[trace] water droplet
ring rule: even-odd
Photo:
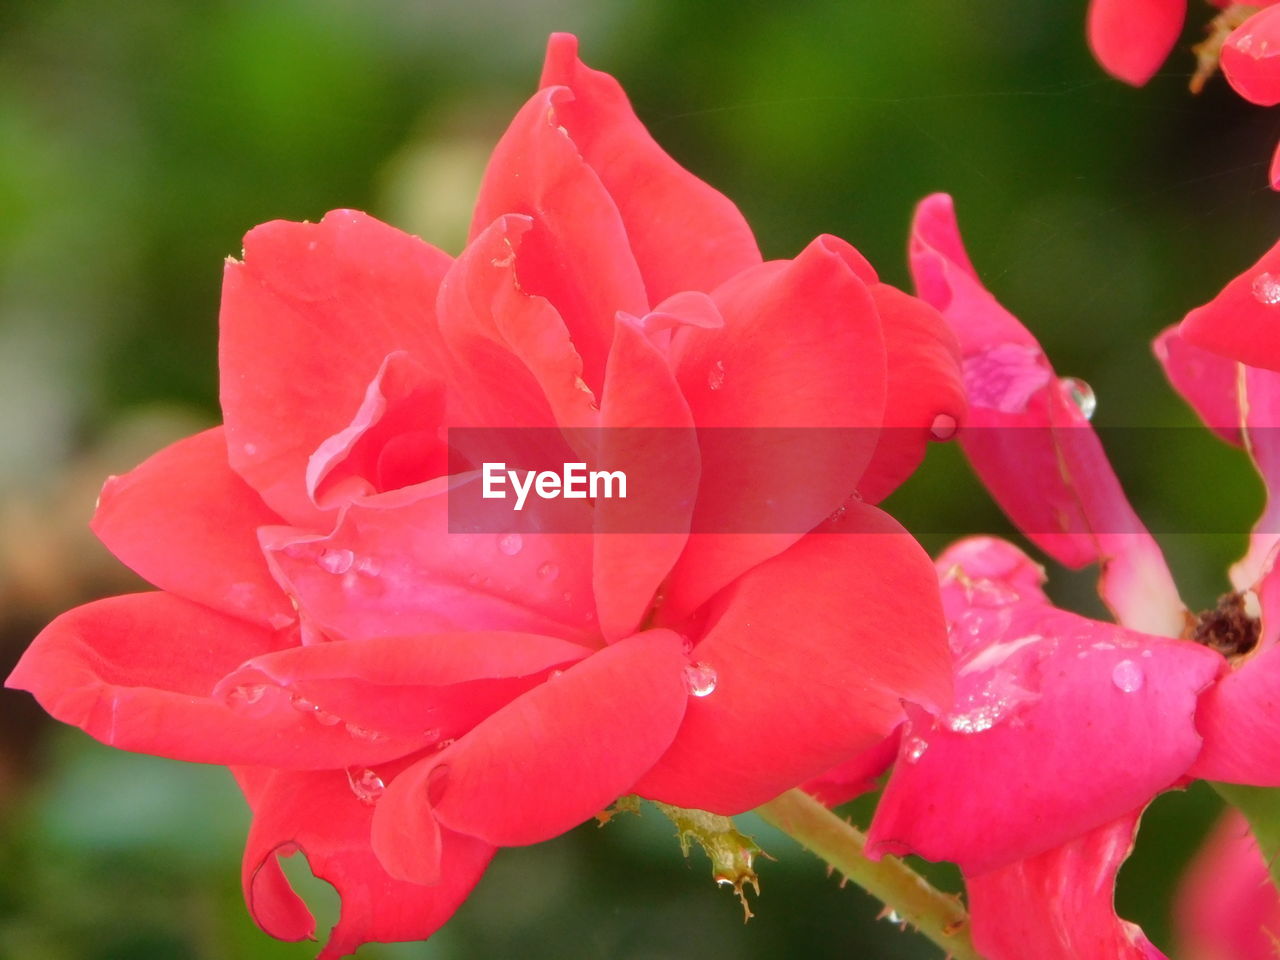
[[[1122,660],[1115,665],[1112,671],[1112,682],[1120,690],[1125,693],[1136,692],[1142,688],[1145,678],[1142,668],[1132,660]]]
[[[294,693],[290,699],[291,706],[296,710],[303,713],[313,713],[317,708],[315,704],[308,700]]]
[[[340,717],[316,707],[314,711],[315,720],[325,726],[335,726],[343,722]]]
[[[555,563],[547,562],[540,565],[537,570],[538,576],[544,580],[550,581],[555,580],[559,573],[559,567]]]
[[[345,724],[345,731],[354,739],[365,741],[376,741],[384,738],[384,735],[374,730],[349,722]]]
[[[1068,377],[1060,381],[1061,387],[1070,402],[1078,409],[1085,420],[1091,420],[1096,410],[1097,404],[1096,394],[1088,383],[1078,378]]]
[[[354,563],[354,554],[351,550],[342,548],[324,550],[319,556],[317,562],[324,570],[336,575],[346,573]]]
[[[553,669],[548,675],[548,680],[554,680],[558,678],[563,675],[564,671],[561,669]]]
[[[725,365],[723,360],[716,360],[710,367],[708,371],[708,385],[709,389],[714,391],[722,388],[725,380]]]
[[[917,763],[923,756],[928,748],[928,742],[918,737],[912,737],[906,742],[904,756],[907,762],[911,764]]]
[[[1280,278],[1268,272],[1262,272],[1253,279],[1251,289],[1255,300],[1262,304],[1270,306],[1280,304]]]
[[[503,555],[512,556],[517,555],[521,550],[523,546],[523,540],[520,534],[510,533],[500,537],[498,541],[498,548]]]
[[[245,455],[251,457],[256,455],[258,450],[256,444],[252,443],[245,443],[242,448]]]
[[[694,697],[706,697],[715,691],[718,680],[717,673],[713,667],[705,663],[699,662],[686,667],[684,673],[689,692]]]
[[[375,557],[367,556],[360,559],[356,565],[356,572],[370,578],[377,577],[381,571],[381,562]]]
[[[897,924],[901,924],[905,922],[904,918],[894,909],[890,908],[884,915],[884,919],[891,923]]]
[[[229,694],[229,698],[234,704],[252,705],[258,703],[263,697],[267,688],[267,684],[245,684],[234,687]]]
[[[373,805],[381,797],[385,790],[385,783],[375,772],[367,768],[351,768],[346,771],[349,784],[356,797],[363,803]]]
[[[935,416],[930,427],[930,433],[933,439],[939,441],[946,441],[952,438],[956,433],[958,426],[956,418],[948,414],[943,413]]]

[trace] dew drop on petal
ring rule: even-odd
[[[900,924],[905,922],[903,917],[895,910],[889,909],[884,915],[885,920],[891,923]]]
[[[1086,420],[1091,420],[1096,410],[1097,404],[1096,394],[1088,383],[1078,378],[1068,377],[1060,381],[1061,388],[1068,399],[1079,411]]]
[[[555,580],[559,573],[559,567],[555,563],[547,562],[540,565],[537,570],[538,575],[542,580],[551,581]]]
[[[1256,301],[1262,304],[1270,306],[1280,304],[1280,278],[1270,272],[1261,272],[1253,279],[1251,287],[1252,294]]]
[[[520,534],[514,533],[509,533],[500,537],[498,541],[498,548],[503,555],[512,556],[517,555],[521,550],[523,546],[523,540]]]
[[[364,576],[372,578],[378,576],[381,571],[381,562],[375,557],[367,556],[360,559],[356,565],[356,572]]]
[[[708,368],[708,388],[714,391],[723,388],[725,377],[725,365],[723,360],[717,360]]]
[[[362,803],[372,805],[381,797],[385,790],[385,783],[373,770],[366,768],[361,769],[349,768],[346,773],[351,790]]]
[[[324,570],[335,575],[342,574],[348,571],[354,563],[354,554],[351,550],[342,548],[324,550],[319,556],[317,562]]]
[[[294,693],[290,699],[290,703],[294,710],[304,713],[313,713],[317,708],[315,704],[308,700]]]
[[[699,662],[686,667],[684,673],[687,686],[690,694],[695,697],[706,697],[715,691],[718,680],[716,670],[708,664]]]
[[[949,414],[941,413],[934,417],[930,427],[930,434],[933,439],[939,441],[946,441],[952,438],[957,431],[958,426],[956,418]]]
[[[336,726],[342,722],[341,717],[316,707],[314,710],[314,715],[317,722],[325,726]]]
[[[906,761],[911,764],[917,763],[923,756],[928,748],[928,742],[918,737],[911,737],[905,744],[904,756]]]
[[[1132,660],[1122,660],[1115,665],[1112,671],[1112,682],[1120,690],[1125,693],[1136,692],[1142,688],[1145,678],[1142,668]]]

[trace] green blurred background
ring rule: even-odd
[[[777,4],[601,0],[302,0],[100,4],[81,0],[6,0],[0,6],[0,652],[6,672],[43,621],[74,603],[135,586],[84,530],[101,479],[217,416],[215,346],[221,263],[251,225],[273,218],[317,219],[331,207],[360,207],[456,252],[485,154],[535,83],[547,33],[578,32],[586,61],[619,76],[654,135],[687,166],[738,201],[770,256],[791,256],[819,231],[854,241],[892,283],[907,284],[904,252],[911,207],[929,191],[953,192],[974,260],[990,287],[1038,333],[1060,370],[1094,384],[1102,426],[1190,426],[1191,417],[1166,388],[1148,350],[1151,335],[1211,295],[1273,242],[1280,203],[1263,186],[1277,116],[1245,105],[1218,80],[1198,99],[1186,93],[1193,42],[1210,9],[1194,2],[1183,48],[1146,90],[1131,90],[1102,75],[1083,45],[1084,0],[914,0]],[[0,956],[16,960],[290,958],[314,956],[314,946],[277,944],[251,926],[239,897],[238,860],[247,811],[226,772],[111,751],[47,720],[25,694],[0,693]],[[533,848],[503,852],[459,915],[429,944],[364,948],[365,958],[611,958],[934,957],[936,951],[876,917],[876,905],[826,876],[820,863],[752,820],[772,855],[750,925],[731,896],[715,888],[700,853],[684,863],[667,824],[652,811]],[[1247,530],[1262,493],[1241,455],[1190,430],[1156,449],[1112,451],[1138,509],[1160,529]],[[1121,885],[1121,910],[1169,946],[1168,897],[1177,873],[1217,808],[1200,788],[1157,801]],[[950,447],[936,447],[926,469],[892,501],[933,550],[945,541],[935,530],[1008,530]],[[1162,536],[1189,604],[1211,606],[1244,534]],[[1092,611],[1091,577],[1052,570],[1057,596]],[[323,883],[307,882],[323,930],[334,920],[335,898]]]

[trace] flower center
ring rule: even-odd
[[[1246,612],[1244,599],[1240,593],[1231,592],[1223,595],[1218,600],[1216,608],[1200,613],[1191,634],[1192,641],[1216,650],[1229,658],[1243,655],[1253,650],[1259,640],[1259,621]]]

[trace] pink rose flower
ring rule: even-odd
[[[881,742],[903,721],[903,700],[941,711],[951,699],[951,665],[932,565],[913,539],[874,505],[918,464],[936,418],[955,424],[965,416],[953,337],[933,308],[883,284],[852,246],[821,236],[793,260],[763,263],[749,227],[729,200],[678,166],[642,128],[616,81],[579,63],[573,37],[556,35],[550,44],[541,88],[520,111],[489,161],[469,243],[458,259],[356,211],[334,211],[318,223],[269,222],[246,235],[242,259],[227,262],[220,323],[222,425],[173,445],[105,487],[93,525],[104,543],[159,589],[72,609],[37,637],[7,683],[32,692],[52,715],[120,748],[231,766],[254,812],[242,873],[246,900],[259,925],[283,940],[311,937],[314,922],[281,873],[278,858],[299,851],[342,895],[342,914],[321,957],[344,956],[364,942],[426,938],[464,899],[497,847],[540,842],[577,825],[626,792],[724,814],[743,812]],[[611,453],[668,483],[621,501],[534,503],[519,531],[452,532],[449,502],[481,483],[474,451],[451,442],[490,427],[515,462],[605,461]],[[775,497],[798,510],[786,528],[747,527]],[[810,445],[801,459],[775,441],[807,432],[848,440]],[[652,427],[665,431],[658,447],[633,439]],[[721,427],[753,440],[727,445]]]

